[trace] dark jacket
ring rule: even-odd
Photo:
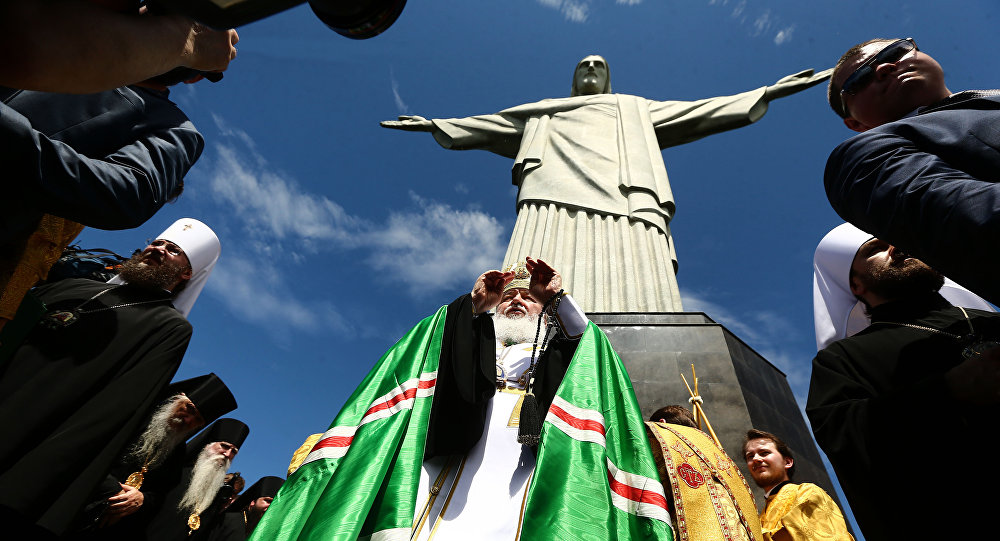
[[[828,160],[825,175],[826,192],[833,208],[845,220],[916,257],[994,304],[1000,303],[1000,280],[995,279],[995,269],[1000,268],[1000,252],[996,248],[1000,240],[1000,96],[986,93],[961,93],[932,106],[921,108],[905,118],[861,133],[838,146]]]

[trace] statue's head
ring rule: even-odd
[[[581,60],[574,71],[571,92],[571,96],[601,94],[611,94],[610,75],[608,65],[604,58],[598,55],[590,55]]]

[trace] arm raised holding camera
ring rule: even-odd
[[[67,93],[93,93],[143,81],[179,67],[187,67],[208,72],[225,70],[236,55],[235,46],[239,39],[235,30],[214,30],[185,17],[174,15],[139,16],[138,10],[129,14],[118,6],[137,8],[135,2],[70,0],[6,0],[0,3],[0,85],[14,88]]]

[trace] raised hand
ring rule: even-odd
[[[529,293],[538,301],[544,303],[548,302],[552,297],[562,289],[562,282],[561,277],[558,272],[542,260],[526,257],[526,267],[531,276],[529,284]]]
[[[207,72],[221,72],[227,69],[230,62],[235,58],[237,53],[236,44],[240,39],[235,29],[221,30],[216,30],[189,20],[188,38],[182,58],[184,66]]]
[[[504,286],[514,279],[514,272],[504,272],[497,270],[491,270],[482,274],[477,280],[471,293],[474,309],[477,314],[485,312],[499,304],[502,294]]]
[[[397,129],[407,131],[421,131],[428,132],[433,131],[434,125],[432,121],[428,120],[423,117],[415,115],[400,115],[396,121],[384,121],[380,122],[380,126],[388,128]]]

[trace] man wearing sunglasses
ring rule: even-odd
[[[9,357],[0,360],[0,426],[4,427],[0,443],[0,516],[13,532],[12,539],[42,539],[66,533],[80,511],[142,423],[178,369],[193,331],[186,317],[220,255],[220,242],[211,229],[198,220],[186,218],[176,221],[125,266],[119,276],[106,283],[85,279],[68,279],[38,287],[33,291],[44,305],[44,311]]]
[[[913,39],[876,39],[852,47],[837,63],[828,88],[829,103],[848,128],[861,133],[838,146],[828,159],[824,184],[831,204],[840,216],[863,230],[905,251],[995,304],[1000,303],[1000,283],[993,273],[1000,263],[996,250],[984,249],[1000,239],[1000,129],[1000,90],[952,92],[945,85],[942,67],[932,57],[921,51]]]

